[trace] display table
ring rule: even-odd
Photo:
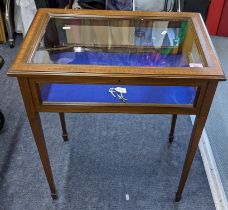
[[[169,143],[173,142],[176,119],[178,114],[196,115],[191,137],[176,196],[176,201],[180,200],[199,141],[219,81],[225,80],[220,64],[201,18],[197,13],[161,13],[110,11],[41,9],[38,12],[20,49],[7,75],[17,76],[28,117],[34,137],[53,198],[57,199],[57,193],[53,178],[40,119],[39,112],[59,112],[63,133],[63,138],[67,141],[67,135],[64,112],[125,113],[152,114],[173,114],[169,138]]]

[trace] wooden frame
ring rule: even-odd
[[[97,112],[120,113],[135,113],[158,114],[173,114],[172,125],[170,131],[169,140],[172,144],[177,114],[194,114],[196,117],[178,189],[176,195],[176,201],[180,200],[198,144],[214,95],[218,82],[226,79],[221,67],[215,51],[201,18],[199,14],[193,13],[158,13],[142,12],[110,11],[82,10],[48,9],[40,9],[36,16],[14,62],[8,72],[8,76],[16,76],[18,79],[25,106],[36,143],[53,198],[57,199],[57,194],[49,161],[41,124],[39,116],[39,112],[59,112],[62,125],[64,140],[67,140],[67,134],[64,116],[64,112]],[[128,18],[132,19],[141,18],[146,19],[167,20],[171,19],[178,20],[187,20],[191,21],[191,28],[193,31],[193,37],[202,60],[204,64],[203,68],[194,68],[186,67],[182,68],[172,67],[145,67],[123,66],[60,65],[56,64],[35,64],[29,63],[43,35],[48,22],[51,17],[67,17],[73,17],[104,18],[110,17],[115,18]],[[140,104],[94,103],[43,103],[40,97],[39,89],[38,85],[44,83],[100,84],[133,85],[157,85],[192,86],[197,87],[197,95],[193,106],[185,105]]]
[[[200,15],[196,13],[158,13],[117,11],[85,10],[50,9],[40,9],[37,14],[27,35],[25,40],[22,45],[14,63],[11,67],[8,74],[13,76],[24,75],[34,76],[39,75],[57,75],[59,74],[58,70],[62,69],[61,73],[65,72],[65,76],[72,76],[81,72],[90,74],[95,73],[123,74],[126,73],[130,76],[129,74],[133,72],[134,76],[138,75],[149,75],[154,77],[161,76],[168,78],[178,77],[182,78],[194,76],[193,79],[205,77],[203,78],[224,80],[225,78],[218,59],[208,34],[203,23]],[[157,67],[137,67],[103,66],[77,65],[57,65],[46,64],[34,65],[27,63],[38,46],[39,42],[43,35],[48,22],[51,17],[63,16],[65,15],[73,17],[78,16],[96,17],[96,18],[108,16],[115,18],[146,18],[163,20],[164,19],[175,19],[182,20],[187,18],[190,19],[195,30],[195,41],[198,42],[198,46],[208,66],[203,68],[189,68],[187,72],[185,68],[179,68],[171,67],[167,68]]]

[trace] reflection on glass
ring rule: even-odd
[[[171,21],[163,20],[139,19],[123,19],[79,18],[60,18],[55,17],[50,19],[43,37],[37,50],[32,58],[31,63],[75,64],[88,65],[104,65],[127,66],[153,66],[194,67],[194,64],[202,67],[203,65],[193,37],[194,37],[188,20],[183,21],[175,20]]]
[[[40,97],[43,103],[50,103],[48,102],[56,103],[60,102],[99,103],[132,103],[155,104],[169,104],[190,105],[194,104],[197,88],[189,86],[148,86],[126,85],[119,86],[111,84],[104,85],[100,84],[71,84],[51,83],[39,84],[40,93]]]

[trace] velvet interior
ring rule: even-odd
[[[42,87],[41,95],[43,101],[54,102],[85,102],[114,103],[119,102],[118,97],[114,97],[109,91],[110,88],[117,87],[116,85],[110,85],[78,84],[47,84]],[[187,86],[142,86],[124,85],[119,86],[127,89],[127,93],[122,95],[127,99],[127,103],[144,103],[151,104],[149,103],[162,104],[193,104],[196,93],[196,88]]]
[[[64,64],[70,64],[93,65],[98,65],[121,66],[160,66],[183,67],[188,66],[187,57],[183,54],[170,54],[148,53],[126,53],[94,52],[53,52],[49,55],[53,63]]]
[[[147,53],[114,53],[92,52],[59,52],[57,53],[52,53],[51,58],[54,63],[69,64],[109,65],[130,66],[187,66],[187,61],[185,55],[178,55]],[[117,87],[117,85],[113,85],[77,84],[47,84],[42,87],[41,95],[43,101],[56,102],[88,102],[111,103],[119,102],[118,97],[113,97],[109,91],[110,88]],[[127,93],[123,95],[127,99],[127,103],[136,103],[159,104],[192,104],[194,101],[196,93],[196,88],[185,86],[143,86],[121,85],[127,89]]]

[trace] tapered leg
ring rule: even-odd
[[[68,140],[68,136],[66,126],[65,118],[64,113],[61,112],[59,113],[60,119],[62,130],[62,136],[65,142],[66,141]]]
[[[182,172],[181,177],[175,199],[176,202],[180,201],[185,184],[187,180],[188,176],[194,157],[197,150],[198,144],[208,115],[213,98],[217,86],[217,82],[210,82],[207,87],[206,94],[205,93],[203,104],[200,110],[200,112],[196,117],[192,131],[191,137],[188,148],[183,168]]]
[[[171,127],[169,135],[169,143],[173,143],[174,136],[175,126],[176,126],[177,114],[173,114],[172,116],[172,120]]]
[[[198,145],[206,120],[206,118],[204,117],[196,117],[193,129],[192,134],[188,148],[187,154],[186,157],[184,164],[182,173],[181,178],[175,200],[177,202],[181,199],[181,195],[185,184],[191,167],[195,154],[197,150]]]
[[[28,117],[32,131],[35,141],[39,154],[43,167],[50,189],[52,198],[57,200],[57,192],[54,181],[50,164],[48,154],[44,137],[40,118],[39,113],[35,111],[34,103],[33,103],[29,85],[28,80],[23,78],[18,80],[19,81],[20,87]]]

